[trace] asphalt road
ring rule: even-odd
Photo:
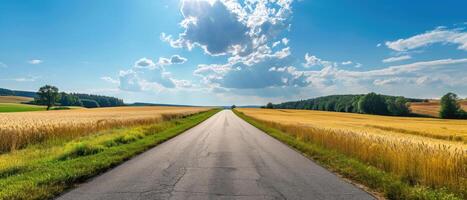
[[[59,199],[99,200],[108,199],[114,200],[125,199],[291,199],[374,199],[371,195],[346,182],[285,145],[262,132],[236,116],[232,111],[223,110],[201,124],[174,138],[142,154],[62,195]]]

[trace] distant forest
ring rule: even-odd
[[[61,92],[57,101],[58,105],[63,106],[82,106],[87,108],[106,107],[124,106],[125,105],[122,99],[120,99],[113,97],[99,95],[95,95],[76,93],[69,93]],[[41,103],[36,92],[22,91],[12,90],[0,88],[0,96],[20,96],[34,98],[34,100],[28,103],[41,105],[44,103]]]
[[[409,102],[422,102],[427,100],[421,99],[406,98],[401,96],[395,96],[381,95],[373,93],[368,94],[352,95],[334,95],[315,98],[305,100],[286,102],[278,104],[269,104],[265,106],[266,108],[289,109],[301,109],[312,110],[333,111],[340,112],[361,113],[372,114],[387,115],[402,116],[409,115],[410,111],[407,104]]]
[[[37,96],[36,92],[23,91],[13,90],[6,89],[2,88],[0,88],[0,96],[20,96],[25,97],[36,98]]]

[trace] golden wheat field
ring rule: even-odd
[[[244,108],[237,110],[254,119],[267,125],[281,130],[293,136],[302,141],[314,143],[329,149],[336,150],[349,156],[396,175],[409,182],[437,188],[445,187],[462,194],[467,194],[467,146],[465,142],[467,138],[467,120],[446,120],[427,118],[394,117],[331,112],[300,110],[281,110]]]
[[[41,142],[45,140],[52,139],[74,138],[94,133],[101,130],[118,127],[155,123],[208,110],[210,108],[192,107],[115,107],[113,108],[79,109],[75,110],[40,111],[32,112],[10,113],[0,113],[0,152],[10,151],[15,149],[19,149],[30,144]]]
[[[431,116],[434,117],[438,117],[439,115],[440,105],[440,101],[438,100],[431,100],[428,102],[418,102],[410,103],[410,108],[413,113]],[[467,101],[462,101],[458,103],[460,104],[462,109],[467,110]]]

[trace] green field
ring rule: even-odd
[[[46,107],[44,106],[30,105],[26,104],[12,103],[0,103],[0,112],[17,112],[36,111],[41,111],[46,110]]]
[[[18,112],[37,111],[44,111],[46,110],[46,106],[33,105],[16,103],[0,103],[0,113],[5,112]],[[69,106],[65,107],[52,107],[51,110],[59,110],[78,109],[83,109],[83,107],[73,106]]]

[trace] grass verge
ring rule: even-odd
[[[417,185],[413,186],[397,177],[391,174],[344,155],[336,151],[308,142],[301,141],[301,140],[279,130],[267,126],[253,119],[238,111],[234,110],[235,114],[257,128],[265,132],[271,136],[301,152],[321,165],[343,176],[344,177],[366,186],[373,191],[383,194],[388,199],[438,200],[440,199],[447,200],[454,200],[463,199],[463,198],[444,189],[433,189],[426,187]]]
[[[181,118],[151,125],[133,127],[129,128],[120,128],[111,130],[103,131],[94,135],[87,136],[76,140],[65,142],[56,141],[48,144],[40,144],[32,146],[22,150],[0,155],[0,161],[5,162],[0,164],[0,199],[49,199],[57,195],[76,184],[82,182],[119,164],[142,152],[176,136],[181,133],[193,127],[212,116],[220,110],[216,109]]]

